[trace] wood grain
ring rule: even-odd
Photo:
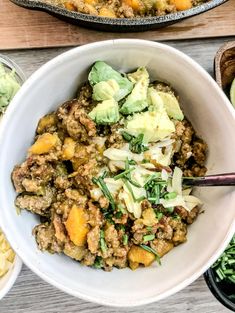
[[[173,313],[177,312],[184,313],[227,313],[231,312],[220,304],[212,295],[205,284],[203,277],[201,277],[191,285],[180,292],[162,301],[148,305],[130,309],[121,309],[106,307],[84,301],[67,295],[44,282],[24,266],[22,271],[15,285],[6,297],[0,301],[0,313],[79,313],[153,313],[157,312],[162,313]],[[171,41],[167,43],[187,54],[200,64],[211,74],[213,73],[213,59],[217,51],[221,45],[229,40],[229,38],[213,39],[178,41]],[[46,62],[59,54],[68,50],[70,48],[43,49],[14,51],[4,51],[3,53],[13,59],[25,72],[26,76],[30,76],[33,72]]]
[[[153,40],[173,40],[195,38],[230,36],[235,35],[235,0],[230,0],[226,3],[210,11],[183,21],[168,27],[161,29],[139,33],[107,33],[87,29],[66,23],[55,18],[44,12],[34,11],[19,7],[7,0],[0,0],[0,49],[7,49],[49,47],[73,46],[101,40],[117,38],[137,38]]]

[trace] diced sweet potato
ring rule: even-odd
[[[128,256],[128,260],[133,263],[131,263],[129,264],[136,268],[137,268],[135,263],[142,264],[145,266],[148,266],[152,264],[150,263],[153,263],[155,259],[155,255],[153,253],[149,252],[138,246],[133,245],[129,251]]]
[[[89,228],[87,222],[87,218],[85,212],[83,208],[80,208],[75,205],[74,204],[70,212],[67,220],[65,224],[65,226],[71,241],[77,246],[84,246],[86,242],[87,236],[88,231],[89,233]]]
[[[32,154],[42,154],[47,153],[52,149],[58,144],[58,137],[55,133],[53,134],[49,133],[45,133],[38,137],[38,138],[34,144],[29,148],[29,152]]]
[[[123,0],[123,3],[129,6],[135,11],[141,11],[143,8],[144,7],[143,4],[140,0]]]
[[[51,127],[55,125],[56,123],[56,117],[54,113],[50,114],[49,114],[45,116],[40,119],[37,127],[37,132],[38,134],[42,134],[46,130]]]
[[[129,267],[133,270],[137,269],[139,267],[139,263],[135,262],[129,261]]]
[[[170,0],[170,4],[176,5],[175,6],[178,11],[186,10],[192,8],[192,1],[190,0]]]
[[[64,141],[64,143],[62,149],[62,157],[64,160],[68,160],[72,159],[75,153],[75,149],[76,143],[71,137],[66,137]]]
[[[75,5],[73,3],[69,2],[65,2],[65,4],[64,4],[66,9],[72,11],[77,11],[77,9]]]
[[[84,0],[85,3],[88,4],[95,6],[97,4],[97,0]]]
[[[112,10],[108,8],[104,7],[102,7],[99,12],[99,16],[112,18],[116,18],[115,12]]]

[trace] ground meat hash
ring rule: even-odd
[[[70,11],[80,12],[86,14],[97,16],[112,18],[136,18],[156,16],[161,16],[172,13],[175,13],[179,11],[183,11],[202,4],[210,0],[189,0],[185,1],[173,0],[158,0],[154,1],[148,0],[86,0],[44,0],[44,2],[63,7]]]
[[[140,219],[134,219],[130,213],[117,210],[111,214],[107,214],[108,200],[103,196],[97,202],[91,198],[90,191],[94,186],[92,179],[106,164],[106,159],[102,157],[102,151],[109,147],[118,147],[123,144],[123,138],[116,132],[120,125],[113,125],[109,127],[98,128],[87,114],[94,106],[91,97],[91,91],[90,86],[86,84],[80,91],[78,98],[67,102],[60,106],[58,110],[47,115],[40,120],[36,132],[35,142],[29,150],[28,156],[22,164],[16,165],[12,173],[12,180],[18,194],[15,203],[18,208],[27,210],[40,216],[43,223],[36,226],[33,231],[37,243],[40,250],[52,253],[63,253],[69,257],[85,265],[110,271],[113,267],[123,268],[129,266],[133,269],[137,267],[136,263],[128,260],[128,253],[133,245],[149,244],[162,257],[174,247],[186,241],[187,225],[192,224],[199,214],[198,206],[189,212],[182,207],[177,207],[171,214],[160,205],[154,207],[145,199],[142,204],[143,213]],[[181,122],[177,122],[175,138],[177,147],[172,168],[179,166],[187,176],[204,175],[206,171],[204,164],[206,156],[206,144],[197,136],[190,122],[185,119]],[[85,220],[87,224],[86,228],[80,230],[80,240],[85,239],[82,245],[76,245],[69,235],[67,229],[69,227],[73,230],[74,225],[70,225],[69,216],[73,209],[78,221]],[[40,143],[46,139],[50,149],[39,154],[41,148]],[[101,147],[94,140],[97,136],[103,138],[105,147]],[[156,238],[150,242],[145,241],[143,237],[152,233]],[[162,90],[165,86],[157,84],[156,88]],[[105,243],[105,249],[101,243],[103,239]]]

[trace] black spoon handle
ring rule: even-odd
[[[235,186],[235,173],[223,173],[225,174],[211,175],[210,175],[202,177],[183,177],[183,185],[192,186]]]

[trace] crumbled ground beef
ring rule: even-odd
[[[160,0],[155,3],[151,1],[143,0],[136,2],[132,3],[131,1],[123,0],[108,0],[110,1],[102,0],[89,2],[82,0],[45,0],[43,1],[52,4],[62,6],[69,10],[81,12],[87,14],[98,16],[116,18],[126,18],[160,16],[176,12],[183,9],[174,4],[169,0]],[[190,5],[184,9],[189,9],[193,7],[204,3],[210,0],[192,0]]]
[[[199,213],[199,208],[195,207],[190,213],[184,207],[176,207],[171,215],[162,205],[155,206],[145,199],[141,204],[142,214],[140,218],[134,219],[132,214],[125,211],[121,213],[116,207],[110,216],[109,209],[110,204],[108,199],[102,195],[97,201],[91,198],[90,190],[97,187],[91,179],[99,174],[102,169],[107,168],[107,159],[103,157],[103,151],[109,147],[118,148],[126,143],[122,137],[120,130],[123,126],[122,123],[109,126],[96,127],[95,123],[89,118],[88,113],[94,106],[91,87],[86,83],[81,89],[78,95],[78,99],[68,101],[59,107],[57,111],[47,115],[39,121],[35,141],[44,134],[56,135],[58,140],[55,146],[46,153],[36,154],[29,153],[25,161],[20,165],[15,166],[12,175],[12,180],[18,195],[14,204],[21,209],[25,209],[42,217],[44,222],[35,227],[33,231],[39,249],[53,253],[62,253],[88,266],[100,267],[108,271],[114,267],[123,268],[129,266],[128,255],[131,248],[135,245],[147,244],[157,252],[160,258],[175,246],[186,241],[187,225],[193,223]],[[158,164],[154,164],[159,172],[164,168],[170,173],[175,166],[179,166],[187,176],[200,176],[206,173],[205,163],[207,146],[196,134],[191,124],[186,119],[176,122],[175,143],[174,165],[170,167],[165,167]],[[85,245],[81,246],[76,245],[71,239],[66,228],[69,215],[73,207],[85,212],[84,217],[78,214],[77,219],[86,218],[87,224]],[[153,86],[158,90],[175,94],[174,90],[165,84],[156,82]],[[64,152],[65,142],[68,138],[73,145],[70,150]],[[154,235],[155,239],[146,242],[146,235]],[[121,12],[119,7],[120,14],[132,14]],[[101,144],[96,140],[101,138]],[[161,214],[156,216],[155,211]],[[102,247],[102,235],[104,242]]]

